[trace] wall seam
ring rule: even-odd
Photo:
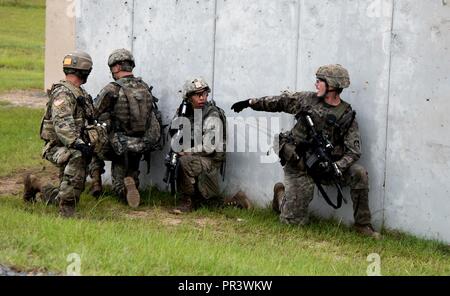
[[[297,17],[297,34],[296,39],[297,37],[296,48],[296,60],[295,79],[295,83],[294,87],[296,91],[299,87],[298,83],[299,83],[298,79],[299,75],[300,53],[299,54],[300,48],[300,35],[301,15],[301,0],[298,0]]]
[[[212,60],[212,83],[211,81],[212,88],[211,93],[212,91],[212,96],[213,100],[215,98],[214,93],[215,95],[215,74],[216,54],[216,45],[217,25],[217,0],[215,0],[214,3],[214,13],[213,32],[213,41]]]
[[[136,0],[133,0],[132,4],[131,19],[131,47],[130,49],[134,56],[134,40],[135,42],[134,34],[134,30],[135,10]]]
[[[75,10],[74,30],[74,34],[75,42],[74,40],[75,49],[78,50],[80,45],[80,39],[78,31],[80,31],[78,29],[80,26],[80,18],[82,17],[82,13],[83,9],[82,10],[83,4],[84,1],[82,1],[80,0],[75,6]],[[79,11],[76,10],[79,9]]]
[[[394,26],[395,0],[392,0],[391,22],[390,27],[390,35],[388,69],[388,80],[387,93],[386,116],[385,151],[384,174],[384,181],[383,183],[384,187],[384,191],[382,203],[383,203],[382,208],[382,227],[384,227],[385,221],[385,213],[386,209],[385,207],[387,191],[387,183],[388,161],[388,150],[389,128],[390,101],[391,93],[390,95],[391,87],[391,83],[392,61],[392,49]]]

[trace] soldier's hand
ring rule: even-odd
[[[249,107],[250,105],[250,100],[242,100],[244,101],[240,101],[232,105],[231,109],[235,112],[239,113],[240,112],[244,109]]]
[[[85,159],[88,161],[86,162],[90,162],[90,159],[91,161],[93,155],[93,151],[92,147],[86,144],[82,143],[78,143],[74,145],[74,147],[75,149],[80,151]]]

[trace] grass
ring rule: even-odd
[[[144,202],[138,211],[132,211],[107,194],[98,201],[85,194],[78,209],[78,219],[64,220],[58,217],[56,209],[39,204],[25,205],[16,197],[3,197],[0,217],[4,222],[0,232],[0,262],[26,269],[38,268],[64,273],[68,265],[66,259],[69,254],[76,253],[81,256],[82,274],[87,275],[365,275],[368,266],[367,257],[370,253],[378,253],[381,257],[381,271],[383,275],[450,275],[450,250],[438,242],[420,240],[410,236],[396,233],[385,233],[383,241],[375,241],[361,237],[336,222],[315,219],[312,225],[303,228],[281,225],[275,215],[268,208],[249,211],[234,209],[201,209],[191,214],[180,216],[174,216],[167,213],[167,207],[171,205],[172,198],[153,189],[143,193]]]
[[[246,211],[235,209],[201,209],[191,214],[180,216],[169,215],[167,209],[174,204],[174,199],[165,193],[152,189],[142,193],[143,203],[137,212],[121,204],[107,192],[99,201],[84,193],[77,208],[78,218],[65,220],[58,217],[57,209],[39,204],[24,204],[18,196],[2,196],[0,210],[0,263],[28,271],[38,269],[64,274],[68,265],[67,256],[72,253],[80,254],[82,262],[81,272],[85,275],[365,275],[368,267],[367,256],[372,253],[381,255],[381,274],[386,275],[450,275],[450,247],[438,242],[422,240],[396,232],[385,232],[383,241],[376,241],[362,237],[336,222],[314,219],[312,225],[302,228],[282,225],[269,209]],[[0,167],[2,175],[11,174],[17,169],[41,165],[40,152],[43,142],[37,137],[42,110],[13,107],[3,102],[0,106],[0,133],[3,137],[0,147]]]
[[[43,114],[43,110],[39,109],[33,109],[13,107],[7,103],[1,101],[0,106],[0,133],[1,137],[0,144],[0,177],[10,175],[18,169],[35,167],[43,163],[43,161],[40,156],[43,144],[39,137],[40,120]]]
[[[43,89],[44,79],[44,53],[45,31],[45,0],[24,0],[20,1],[6,0],[0,0],[0,92],[16,89],[27,89],[32,88],[39,89]]]

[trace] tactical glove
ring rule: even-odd
[[[240,101],[232,105],[231,109],[235,112],[239,113],[240,112],[244,109],[249,107],[250,105],[250,100],[242,100],[244,101]]]
[[[78,143],[74,145],[74,147],[75,149],[80,151],[87,162],[91,162],[89,161],[91,160],[93,155],[93,151],[92,147],[86,144],[82,143]]]

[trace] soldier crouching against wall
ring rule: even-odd
[[[104,171],[104,160],[112,161],[111,170],[113,189],[120,199],[127,202],[130,207],[135,208],[140,205],[139,180],[139,167],[142,156],[148,155],[159,144],[161,136],[161,124],[156,105],[156,98],[152,95],[150,87],[140,78],[133,76],[135,61],[131,52],[126,49],[117,49],[112,52],[108,59],[108,65],[115,81],[110,83],[103,88],[95,99],[95,113],[100,123],[107,127],[110,145],[106,145],[103,150],[94,159],[90,167],[90,174],[93,180],[91,194],[98,197],[102,191],[101,175]]]
[[[66,78],[58,83],[54,84],[48,92],[49,99],[41,127],[40,137],[46,142],[43,152],[43,157],[58,167],[60,171],[60,185],[56,187],[50,184],[43,186],[37,177],[29,174],[25,176],[24,181],[25,188],[23,197],[26,202],[35,202],[37,192],[42,192],[42,198],[46,203],[58,204],[61,216],[70,217],[74,215],[76,205],[79,201],[80,196],[84,189],[87,167],[92,157],[93,149],[89,144],[89,139],[85,132],[88,124],[93,124],[93,108],[91,96],[80,86],[85,83],[92,69],[92,59],[86,52],[77,51],[64,56],[63,67]]]
[[[227,204],[249,209],[252,205],[242,190],[230,198],[221,199],[219,187],[219,176],[224,169],[226,141],[226,119],[224,111],[216,105],[213,100],[208,101],[208,97],[211,90],[207,83],[201,77],[186,82],[183,88],[183,101],[172,122],[170,132],[174,140],[179,144],[181,139],[174,137],[175,134],[179,135],[182,130],[182,146],[175,147],[172,141],[172,151],[178,159],[176,186],[181,203],[171,213],[178,214],[189,212],[201,205],[218,205]]]
[[[287,224],[294,224],[303,225],[308,223],[308,207],[313,198],[314,190],[314,185],[329,184],[330,171],[325,170],[314,178],[307,169],[307,148],[311,140],[312,132],[306,118],[305,113],[309,116],[317,131],[321,132],[331,142],[329,147],[334,147],[331,152],[332,164],[326,168],[334,168],[338,172],[342,172],[341,183],[350,186],[354,210],[355,230],[362,234],[376,238],[380,237],[379,233],[375,232],[371,224],[371,217],[368,198],[369,187],[367,171],[361,166],[355,163],[361,157],[360,136],[354,112],[349,104],[341,99],[340,95],[344,88],[349,87],[350,83],[348,71],[340,65],[327,65],[319,68],[316,74],[316,85],[317,92],[309,92],[285,93],[280,96],[272,96],[246,100],[235,103],[232,108],[235,112],[239,112],[248,107],[257,111],[284,112],[296,115],[297,122],[290,132],[285,135],[285,142],[280,138],[279,152],[284,168],[286,188],[282,183],[277,183],[274,188],[273,208],[280,214],[280,221]]]

